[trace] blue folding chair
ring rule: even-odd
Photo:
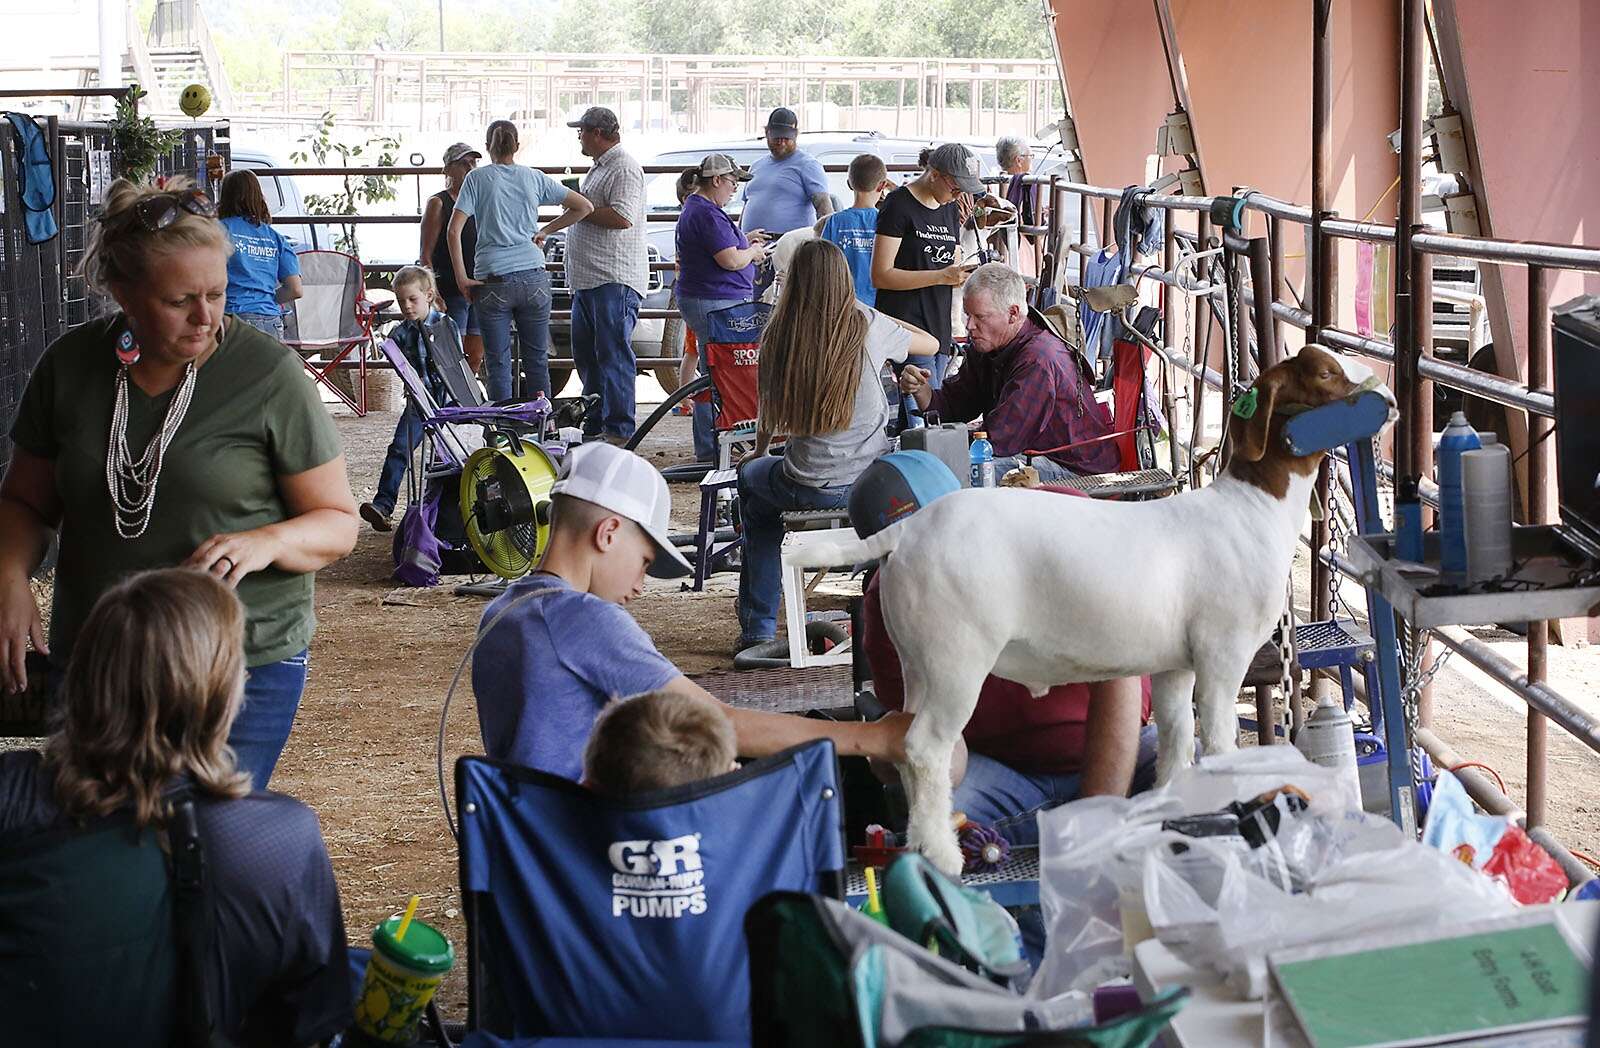
[[[748,965],[742,923],[751,904],[773,890],[815,892],[842,899],[845,861],[841,794],[832,742],[815,740],[714,779],[618,801],[606,799],[567,779],[485,758],[463,757],[456,764],[461,881],[468,928],[469,1029],[499,1038],[564,1037],[746,1043],[750,1034]]]

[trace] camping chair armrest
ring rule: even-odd
[[[1129,430],[1117,431],[1092,438],[1046,449],[1027,449],[1019,454],[1027,456],[1043,456],[1095,444],[1120,437],[1143,432],[1154,432],[1158,427],[1150,426],[1140,426]]]

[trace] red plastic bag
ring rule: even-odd
[[[1567,875],[1557,861],[1529,837],[1523,829],[1513,824],[1509,826],[1494,847],[1492,854],[1482,868],[1482,872],[1503,882],[1518,902],[1527,905],[1548,903],[1561,899],[1568,886]]]

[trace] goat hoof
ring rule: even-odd
[[[935,840],[917,842],[917,849],[940,871],[952,877],[959,878],[962,871],[964,860],[954,832],[947,832],[940,835]]]

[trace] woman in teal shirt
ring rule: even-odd
[[[217,214],[235,249],[229,259],[226,311],[281,341],[285,332],[281,305],[299,299],[303,293],[298,258],[284,237],[271,225],[270,214],[255,173],[237,169],[223,178]]]
[[[467,174],[460,188],[446,236],[458,287],[475,301],[485,354],[485,373],[490,400],[499,402],[520,394],[525,400],[542,391],[553,399],[560,392],[550,388],[548,356],[551,285],[541,245],[545,237],[582,220],[594,210],[591,201],[541,172],[514,163],[520,145],[515,124],[501,119],[489,125],[486,147],[492,162]],[[468,276],[460,237],[468,218],[474,218],[477,235],[472,278]],[[515,321],[521,356],[522,390],[513,390],[510,351],[511,325]],[[538,213],[540,206],[560,204],[563,212],[540,229]]]

